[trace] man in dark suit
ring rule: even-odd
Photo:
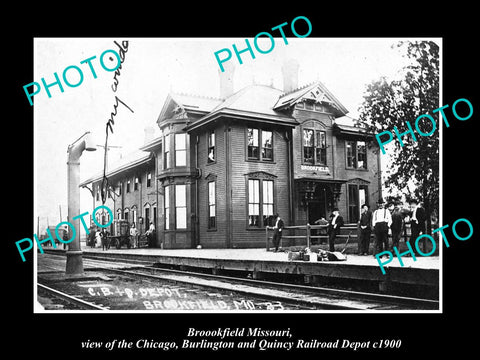
[[[419,205],[417,200],[413,199],[410,202],[412,211],[410,220],[411,230],[411,235],[410,240],[411,246],[416,241],[417,237],[425,233],[426,231],[426,213],[424,208]]]
[[[358,255],[368,255],[369,245],[370,245],[371,231],[372,213],[369,208],[371,208],[366,204],[362,204],[362,211],[359,223],[360,228],[358,242]]]
[[[275,219],[274,228],[273,226],[274,231],[272,239],[275,249],[274,251],[277,253],[280,242],[282,235],[282,231],[284,227],[284,223],[282,219],[280,217],[278,213],[277,212],[274,216],[276,220]]]
[[[390,227],[391,231],[392,239],[392,251],[394,246],[398,249],[399,245],[399,241],[401,236],[401,234],[403,227],[403,216],[400,209],[400,204],[401,203],[397,202],[394,205],[393,203],[389,204],[389,209],[391,213],[392,223]]]
[[[341,226],[345,225],[344,224],[343,217],[339,215],[339,209],[334,207],[333,211],[331,219],[330,219],[327,232],[329,236],[329,251],[333,252],[335,251],[335,247],[334,247],[336,236],[339,234]]]

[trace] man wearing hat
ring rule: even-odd
[[[388,249],[388,230],[392,223],[390,211],[385,208],[383,199],[379,199],[377,203],[377,210],[373,213],[372,220],[372,225],[375,236],[376,241],[375,246],[375,250],[373,256]]]
[[[277,212],[274,216],[275,220],[275,224],[273,228],[274,232],[272,239],[275,249],[274,251],[277,252],[280,244],[280,242],[282,235],[282,230],[284,227],[284,223],[282,219],[280,217],[278,213]]]
[[[339,209],[334,207],[332,215],[328,225],[327,233],[329,237],[329,251],[334,252],[335,250],[334,246],[336,235],[338,235],[340,231],[341,226],[345,225],[344,224],[343,217],[339,215]]]
[[[362,210],[359,223],[360,229],[358,241],[358,255],[368,255],[368,253],[370,242],[371,231],[372,217],[372,213],[368,204],[363,204],[361,208]]]
[[[397,202],[389,204],[388,208],[391,214],[392,222],[391,226],[390,226],[392,238],[392,251],[394,247],[398,248],[402,230],[403,228],[403,216],[401,212],[400,207],[401,203],[397,201]]]
[[[410,220],[411,230],[411,234],[410,243],[416,242],[417,237],[425,233],[426,231],[426,213],[424,208],[419,205],[417,199],[413,199],[410,201],[411,211],[411,216]]]

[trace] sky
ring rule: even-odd
[[[234,43],[241,50],[246,42],[243,38],[35,38],[34,43],[34,81],[40,83],[43,77],[47,84],[55,82],[54,73],[58,74],[64,88],[63,94],[57,85],[50,87],[51,99],[43,88],[34,98],[34,187],[35,227],[39,216],[40,234],[48,223],[51,227],[67,218],[67,147],[88,130],[93,134],[95,144],[102,145],[105,141],[105,126],[116,103],[115,96],[130,107],[134,112],[119,104],[113,127],[114,133],[109,135],[109,144],[122,147],[110,150],[109,163],[139,148],[144,143],[144,128],[149,125],[155,129],[155,136],[160,135],[156,122],[169,91],[215,97],[219,97],[219,68],[213,52],[226,48],[231,50]],[[270,85],[283,89],[281,66],[286,59],[295,58],[299,63],[299,87],[320,80],[349,111],[346,123],[357,116],[366,85],[381,77],[394,78],[406,63],[399,50],[390,46],[404,39],[388,38],[308,38],[288,38],[287,46],[281,38],[276,38],[273,50],[265,55],[255,52],[256,58],[252,59],[248,52],[242,54],[243,64],[239,64],[234,54],[231,60],[235,65],[234,92],[252,83]],[[117,92],[112,91],[114,72],[104,71],[99,62],[100,55],[107,49],[119,50],[114,41],[120,43],[128,39],[129,45],[119,74]],[[96,151],[82,153],[80,175],[82,181],[103,170],[103,148],[98,147]],[[63,70],[72,64],[82,69],[83,81],[76,87],[67,87],[62,78]],[[92,200],[89,190],[81,189],[81,212],[92,212]],[[81,81],[75,70],[69,70],[67,78],[72,84]],[[95,56],[91,62],[98,78],[93,77],[88,65],[79,62]],[[114,67],[110,61],[107,54],[104,58],[106,67]],[[263,50],[269,45],[260,45]]]

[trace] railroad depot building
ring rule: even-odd
[[[156,229],[156,246],[166,248],[193,248],[199,245],[205,248],[240,248],[265,246],[265,226],[269,225],[273,214],[278,212],[287,226],[311,224],[322,217],[328,219],[333,207],[338,207],[346,223],[357,223],[362,203],[374,205],[381,195],[381,172],[379,151],[373,136],[356,127],[337,124],[335,120],[349,112],[322,83],[318,81],[302,87],[297,87],[298,65],[293,61],[283,66],[284,89],[280,90],[270,86],[253,84],[233,93],[233,68],[220,73],[220,98],[171,93],[167,96],[157,121],[161,136],[149,139],[136,153],[124,158],[107,172],[110,188],[106,203],[117,219],[126,219],[144,233],[152,220]],[[93,206],[101,205],[100,189],[103,173],[85,181],[80,185],[90,189],[94,198]]]

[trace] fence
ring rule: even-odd
[[[280,243],[280,247],[283,247],[283,239],[306,239],[306,247],[310,248],[312,244],[312,239],[328,239],[328,235],[316,235],[312,234],[312,230],[322,230],[326,232],[328,225],[315,225],[305,224],[307,225],[288,226],[284,227],[282,231],[305,231],[305,235],[286,235],[282,234],[282,237]],[[350,230],[348,235],[339,234],[335,238],[346,238],[345,246],[347,244],[351,236],[352,232],[357,231],[357,227],[348,225],[343,227],[342,226],[342,230]],[[266,227],[266,250],[269,251],[270,246],[269,241],[270,243],[269,231],[273,231],[274,227]]]
[[[312,244],[312,239],[328,239],[328,235],[316,235],[312,234],[312,230],[322,230],[326,232],[328,225],[315,225],[305,224],[307,225],[288,226],[284,227],[282,231],[305,231],[305,234],[299,235],[288,235],[282,234],[282,238],[279,245],[283,248],[283,239],[305,239],[305,246],[310,248]],[[358,238],[358,234],[359,228],[357,224],[347,224],[341,228],[341,231],[348,231],[348,235],[342,234],[336,235],[337,239],[345,238],[345,248],[353,234]],[[405,243],[410,239],[411,233],[410,224],[404,224],[402,231],[402,236]],[[270,243],[269,231],[273,231],[274,227],[266,227],[266,250],[269,251]],[[438,233],[432,235],[438,243]],[[425,245],[425,241],[423,241],[423,251],[427,252]],[[372,230],[371,239],[375,237]],[[389,236],[390,240],[391,236]]]

